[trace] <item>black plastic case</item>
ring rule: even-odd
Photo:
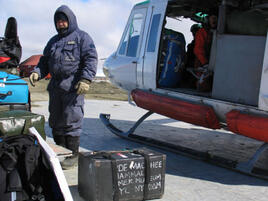
[[[148,149],[142,148],[142,149],[123,151],[99,152],[85,152],[79,154],[78,175],[78,190],[81,197],[88,201],[136,201],[156,199],[162,197],[164,192],[166,161],[166,155]]]

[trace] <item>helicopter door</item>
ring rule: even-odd
[[[137,66],[140,62],[140,49],[143,33],[144,21],[146,14],[147,8],[138,8],[133,10],[131,14],[127,25],[117,52],[118,59],[116,60],[118,61],[117,65],[119,66],[117,74],[121,74],[117,76],[118,78],[118,83],[124,83],[124,88],[131,91],[131,90],[136,88],[137,84]]]
[[[264,55],[264,57],[262,73],[260,88],[259,97],[259,109],[263,110],[268,111],[268,33],[267,31],[266,44]]]
[[[141,85],[145,88],[150,89],[155,89],[156,87],[156,81],[158,53],[159,46],[162,27],[165,16],[165,12],[167,5],[168,1],[164,0],[163,1],[159,1],[156,3],[152,2],[149,8],[151,11],[147,13],[151,13],[150,18],[151,18],[150,23],[149,32],[147,35],[148,37],[146,43],[146,47],[144,51],[144,62],[142,70],[142,81]]]

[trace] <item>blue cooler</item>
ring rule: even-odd
[[[185,53],[185,39],[182,33],[181,33],[166,29],[165,32],[164,39],[164,43],[166,47],[164,47],[165,51],[165,52],[162,53],[165,55],[163,63],[163,67],[160,76],[158,83],[159,87],[166,87],[171,88],[178,87],[180,83],[181,79],[181,69],[180,69],[184,59]]]
[[[29,100],[29,94],[27,82],[23,80],[18,76],[10,74],[0,71],[0,103],[1,105],[6,104],[28,104]]]

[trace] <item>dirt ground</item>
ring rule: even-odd
[[[103,81],[98,82],[94,81],[90,86],[90,90],[88,92],[85,96],[86,99],[107,100],[117,100],[126,101],[128,98],[126,91],[125,91],[114,86],[109,82]],[[45,79],[38,82],[37,82],[35,87],[32,87],[29,82],[28,84],[31,95],[31,101],[34,102],[39,101],[48,100],[48,93],[46,89],[49,82],[49,80],[45,80]],[[24,80],[28,82],[28,79],[24,79]]]

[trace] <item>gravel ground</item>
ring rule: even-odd
[[[167,155],[167,164],[165,188],[164,198],[156,200],[163,201],[246,201],[266,201],[268,196],[267,181],[248,176],[186,157],[157,149],[151,148]],[[99,119],[99,113],[110,113],[112,121],[115,125],[119,125],[120,128],[126,130],[140,117],[147,111],[131,106],[126,102],[118,101],[96,100],[87,100],[85,104],[85,117],[83,127],[83,132],[81,138],[81,148],[89,150],[119,150],[127,147],[132,148],[143,147],[144,145],[139,144],[122,139],[110,133]],[[186,123],[171,120],[160,115],[153,115],[148,118],[136,132],[142,134],[151,132],[158,134],[160,132],[167,133],[189,131],[189,129],[196,130],[209,134],[211,131],[195,127]],[[64,172],[68,182],[75,201],[82,201],[83,199],[79,197],[77,190],[77,168]],[[34,103],[33,112],[45,115],[46,119],[48,118],[47,101]],[[46,131],[48,136],[51,136],[51,131],[46,123]]]

